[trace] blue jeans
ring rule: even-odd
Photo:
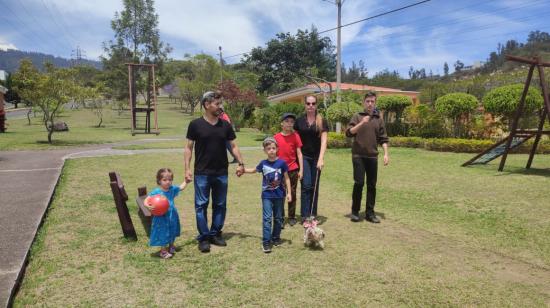
[[[226,202],[228,182],[228,176],[226,175],[219,176],[207,175],[194,175],[195,201],[195,208],[197,228],[199,232],[197,239],[199,241],[207,240],[212,237],[221,234],[225,219],[226,213]],[[208,227],[207,210],[209,203],[209,197],[211,192],[212,194],[212,221],[210,229]]]
[[[263,213],[263,243],[266,244],[272,241],[279,240],[281,232],[283,220],[282,213],[282,209],[284,202],[284,198],[279,198],[277,199],[262,199]],[[272,223],[273,225],[273,232],[272,229]]]
[[[313,201],[314,187],[316,181],[317,171],[317,159],[311,158],[312,157],[303,156],[303,177],[301,183],[301,215],[303,220],[310,216],[317,216],[317,209],[319,186],[319,180],[317,180],[317,188],[316,186],[317,193],[315,194],[315,198]],[[319,177],[321,173],[319,170]]]

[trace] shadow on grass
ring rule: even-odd
[[[496,174],[498,175],[496,176],[513,174],[532,175],[550,177],[550,168],[541,169],[533,168],[528,169],[522,168],[507,168],[509,169],[505,169],[505,171],[500,174]]]
[[[505,167],[504,171],[500,172],[498,170],[498,164],[489,164],[491,165],[468,166],[465,168],[474,168],[478,170],[485,170],[483,171],[494,173],[493,176],[503,176],[516,174],[529,175],[534,175],[539,176],[550,177],[550,168],[533,168],[527,169],[524,167]]]
[[[234,237],[236,237],[240,239],[249,238],[256,238],[261,240],[262,238],[263,237],[252,235],[246,234],[238,232],[229,232],[225,233],[225,231],[222,236],[223,236],[224,239],[229,240],[233,238]]]
[[[385,220],[386,218],[385,213],[381,212],[379,212],[375,211],[376,216],[381,219]],[[361,212],[359,213],[359,217],[360,221],[365,221],[366,219],[365,220],[366,214],[366,210],[365,212]],[[347,213],[349,214],[345,214],[344,217],[349,218],[351,218],[351,213]]]

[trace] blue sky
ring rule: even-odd
[[[383,69],[397,70],[405,77],[409,67],[424,68],[436,74],[443,72],[443,63],[448,61],[450,68],[458,58],[467,65],[485,60],[489,53],[495,50],[498,43],[513,39],[524,42],[530,30],[550,31],[550,24],[545,20],[550,14],[550,0],[466,0],[462,1],[442,0],[434,0],[409,9],[342,28],[342,60],[349,67],[352,61],[364,60],[370,76]],[[252,47],[262,46],[278,32],[295,33],[297,29],[305,29],[315,25],[320,31],[336,27],[337,6],[325,0],[155,0],[155,7],[158,13],[161,39],[173,47],[172,58],[181,59],[185,53],[195,54],[201,52],[214,55],[218,52],[218,46],[222,45],[224,57],[249,51]],[[114,0],[0,0],[0,49],[12,48],[28,51],[36,51],[69,58],[78,45],[85,52],[86,58],[97,60],[102,53],[102,42],[113,38],[110,22],[115,12],[122,10],[122,1]],[[348,23],[414,3],[419,0],[344,0],[342,12],[342,24]],[[326,33],[336,44],[336,31]],[[239,56],[226,59],[230,63],[239,62]]]

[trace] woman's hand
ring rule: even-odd
[[[317,168],[318,170],[322,170],[324,166],[324,159],[322,159],[320,158],[317,163]]]

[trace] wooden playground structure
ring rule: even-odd
[[[125,63],[128,67],[129,97],[129,102],[131,113],[131,132],[133,136],[138,133],[151,134],[159,134],[158,122],[156,89],[155,78],[155,64],[145,64]],[[144,96],[145,100],[145,106],[138,106],[138,87],[136,83],[140,76],[141,69],[147,69],[147,83],[145,86]],[[152,131],[151,127],[151,113],[153,113],[154,119],[154,126]]]
[[[479,154],[463,164],[462,166],[481,164],[486,164],[502,155],[498,170],[502,171],[505,165],[508,153],[513,149],[519,146],[531,138],[535,137],[526,166],[526,170],[530,168],[537,148],[542,135],[550,135],[550,131],[543,130],[544,122],[547,117],[550,124],[550,103],[548,87],[545,81],[544,67],[550,67],[550,63],[541,61],[540,57],[525,58],[507,55],[506,60],[530,65],[529,70],[521,98],[515,112],[509,136],[502,140],[483,152]],[[544,102],[537,129],[518,129],[518,122],[522,115],[528,90],[532,80],[535,67],[538,71],[540,85]]]

